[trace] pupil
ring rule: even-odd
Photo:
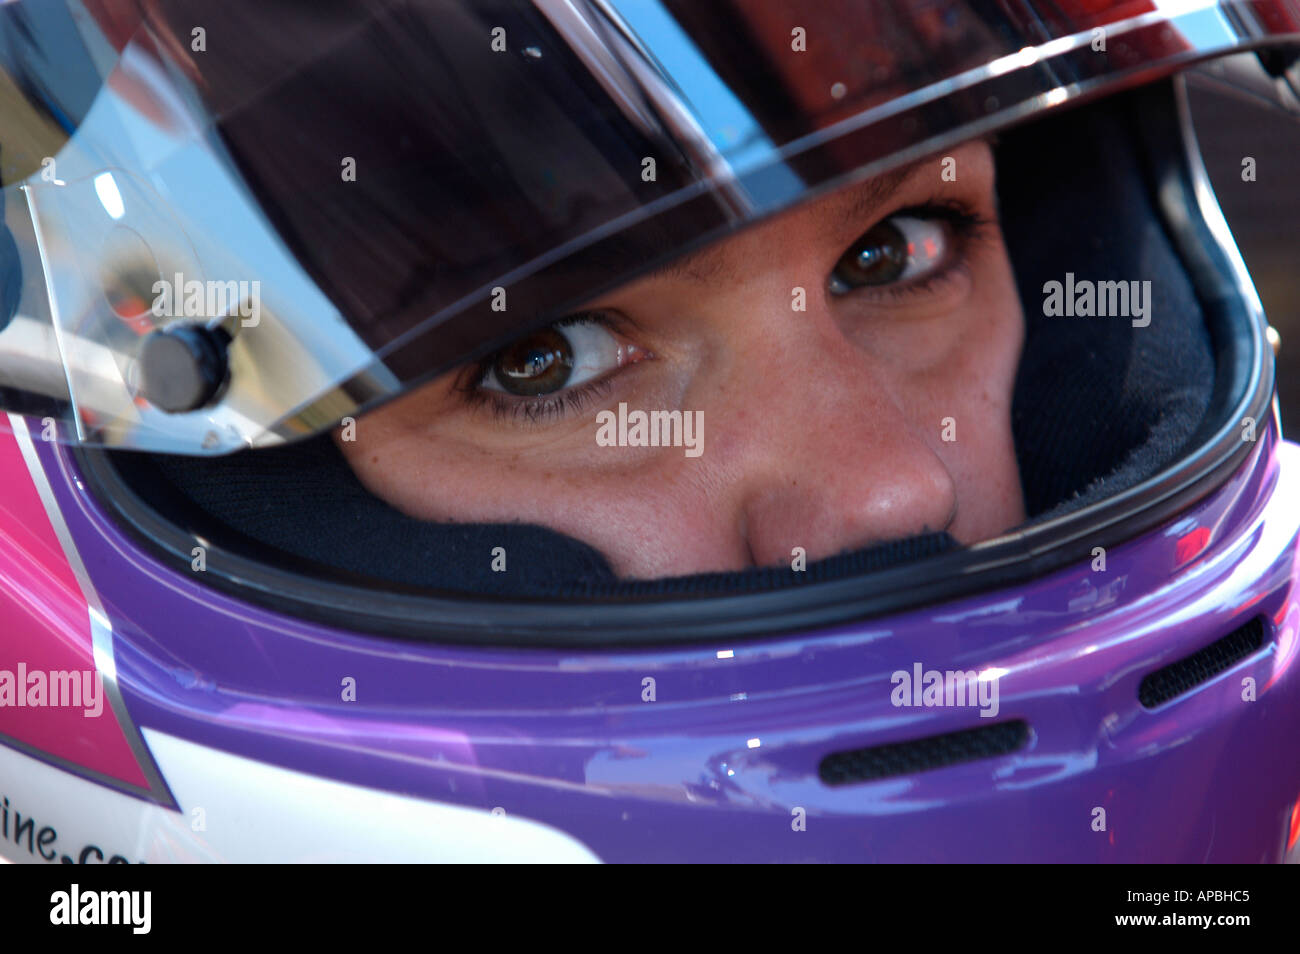
[[[527,336],[499,353],[493,365],[497,380],[508,393],[523,396],[534,396],[548,393],[561,389],[571,375],[573,364],[572,348],[567,338],[554,328],[547,328]]]

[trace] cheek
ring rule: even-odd
[[[976,296],[955,316],[962,330],[943,360],[914,382],[913,398],[925,411],[915,425],[939,434],[935,449],[953,476],[958,489],[958,516],[950,530],[959,541],[968,543],[994,536],[1024,521],[1023,499],[1011,425],[1012,396],[1024,335],[1023,315],[1008,263],[990,273]]]

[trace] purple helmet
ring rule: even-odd
[[[283,0],[66,0],[0,4],[0,475],[0,794],[8,825],[0,856],[17,861],[317,860],[1274,862],[1300,859],[1299,448],[1282,440],[1273,374],[1277,343],[1211,189],[1192,127],[1187,76],[1246,90],[1270,123],[1300,120],[1300,7],[1282,0],[1181,3],[796,0]],[[1285,177],[1242,159],[1241,182],[1277,190]]]

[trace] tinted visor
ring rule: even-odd
[[[0,337],[0,393],[9,408],[37,413],[48,398],[71,414],[61,434],[88,442],[190,453],[215,453],[310,434],[546,323],[649,268],[818,194],[1097,92],[1148,80],[1201,58],[1296,35],[1297,10],[1285,3],[946,2],[610,0],[434,0],[232,4],[219,0],[137,3],[86,0],[36,11],[21,3],[0,8],[7,94],[23,107],[7,114],[0,149],[14,248],[9,274],[20,274],[22,292]],[[64,61],[76,63],[80,82],[48,80]],[[172,342],[161,330],[202,326],[203,335]]]

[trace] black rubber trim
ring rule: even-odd
[[[1029,738],[1029,725],[1023,719],[1005,722],[913,740],[833,753],[823,758],[819,766],[819,776],[825,784],[832,786],[858,783],[937,769],[957,764],[1005,755],[1021,749]]]
[[[1256,617],[1195,653],[1151,673],[1142,679],[1138,693],[1139,702],[1144,708],[1153,709],[1192,690],[1256,652],[1264,645],[1267,628],[1263,618]]]
[[[1265,340],[1263,316],[1252,309],[1227,257],[1201,216],[1179,117],[1180,80],[1173,78],[1139,90],[1142,121],[1132,125],[1145,142],[1155,197],[1202,303],[1221,369],[1197,446],[1161,473],[1104,501],[981,544],[928,559],[923,563],[883,570],[866,579],[846,579],[736,596],[545,601],[415,593],[366,587],[301,575],[209,547],[204,583],[242,599],[291,615],[357,631],[437,642],[534,647],[649,646],[774,636],[879,616],[1022,583],[1068,565],[1090,561],[1094,546],[1113,547],[1169,520],[1222,485],[1260,445],[1241,440],[1240,418],[1269,419],[1274,387],[1273,354]],[[188,573],[195,536],[163,520],[123,482],[103,450],[79,447],[70,451],[93,493],[124,527],[168,564]]]

